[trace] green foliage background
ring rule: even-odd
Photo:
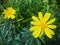
[[[0,0],[0,45],[60,45],[60,0]],[[32,21],[31,17],[34,15],[37,16],[38,12],[43,12],[43,14],[47,12],[50,12],[52,14],[51,18],[55,17],[56,19],[55,25],[56,24],[57,25],[57,29],[53,31],[55,31],[55,34],[53,38],[51,39],[47,38],[49,37],[44,36],[41,38],[34,39],[36,38],[34,38],[29,30],[29,29],[31,25],[30,24],[31,19]],[[13,20],[6,19],[2,18],[5,16],[2,14],[4,8],[5,9],[8,7],[14,7],[12,8],[16,9],[16,18]]]

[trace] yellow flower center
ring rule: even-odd
[[[40,26],[42,29],[46,28],[46,23],[44,22],[40,22]]]
[[[10,15],[14,14],[10,11],[6,14]]]

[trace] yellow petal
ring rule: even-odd
[[[54,18],[52,19],[45,24],[50,24],[54,23],[56,19]]]
[[[6,14],[7,11],[5,9],[2,11],[5,11],[1,13],[3,14]]]
[[[53,35],[55,34],[51,29],[47,28],[45,29],[48,30],[49,33]]]
[[[6,14],[4,18],[8,18]]]
[[[47,27],[53,29],[57,28],[57,26],[55,25],[47,25]]]
[[[7,15],[8,20],[10,18],[11,18],[10,14],[9,16]]]
[[[11,18],[10,14],[9,16],[7,15],[6,14],[4,18],[9,18],[7,19]]]
[[[30,29],[30,31],[35,31],[36,29],[36,31],[40,29],[40,26],[32,26]]]
[[[50,33],[50,34],[54,35],[55,34],[53,30],[52,32],[52,30],[48,28]]]
[[[36,22],[39,22],[39,19],[37,17],[33,16],[32,15],[32,19]]]
[[[11,19],[14,19],[15,17],[15,15],[11,15]]]
[[[42,29],[39,37],[42,37],[43,33]]]
[[[38,15],[41,22],[43,19],[43,17],[42,12],[39,12]]]
[[[44,16],[44,21],[47,22],[51,15],[50,13],[46,13]]]
[[[40,23],[38,22],[31,21],[31,24],[34,25],[40,25]]]
[[[33,32],[33,36],[36,38],[40,36],[39,35],[41,31],[42,30],[37,30]]]
[[[47,37],[52,38],[52,34],[50,33],[54,33],[49,30],[51,29],[45,28],[45,30],[44,30]]]

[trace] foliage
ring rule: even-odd
[[[60,45],[60,9],[59,0],[58,1],[56,0],[0,0],[0,45]],[[50,12],[52,14],[51,17],[51,18],[55,17],[56,19],[55,25],[57,25],[57,29],[54,30],[55,34],[53,38],[51,39],[50,39],[44,35],[43,37],[39,38],[35,38],[33,37],[31,31],[30,33],[29,29],[31,26],[30,21],[33,19],[31,18],[33,15],[37,16],[38,12],[43,12],[43,14],[47,12]],[[8,7],[13,7],[16,11],[16,16],[15,14],[16,18],[12,20],[10,19],[4,19],[4,15],[2,13],[4,8],[5,9]]]

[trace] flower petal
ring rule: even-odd
[[[40,25],[40,23],[38,22],[31,21],[31,24],[34,25]]]
[[[7,11],[5,9],[2,11],[5,11],[1,13],[3,14],[6,14]]]
[[[50,13],[46,13],[44,16],[44,21],[47,22],[51,15]]]
[[[15,15],[11,15],[11,19],[14,19],[15,17]]]
[[[39,37],[40,31],[41,33],[41,29],[39,30],[37,30],[33,32],[33,35],[35,38]]]
[[[41,22],[43,19],[43,17],[42,12],[39,12],[38,15]]]
[[[36,22],[39,22],[39,19],[37,17],[33,16],[32,15],[32,19]]]
[[[52,32],[52,30],[48,28],[48,29],[50,33],[50,34],[54,35],[55,34],[53,30]]]
[[[57,26],[55,25],[47,25],[47,27],[53,29],[57,28]]]
[[[35,31],[40,30],[40,26],[32,26],[30,29],[30,31],[34,31],[37,30]]]
[[[48,28],[44,28],[46,29],[44,30],[47,37],[52,38],[52,34],[50,33],[54,33]]]
[[[10,18],[11,18],[10,14],[9,16],[7,15],[8,20]]]
[[[43,33],[42,29],[39,37],[42,37]]]
[[[47,28],[46,29],[50,34],[54,35],[55,34],[51,29]]]
[[[54,18],[52,19],[45,24],[50,24],[54,23],[56,19]]]

